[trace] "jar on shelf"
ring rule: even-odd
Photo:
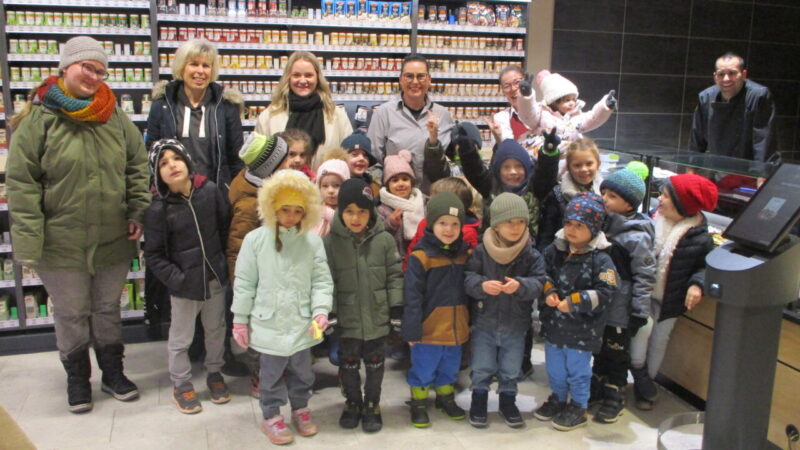
[[[134,112],[134,105],[133,100],[130,94],[123,94],[120,98],[120,105],[124,113],[133,114]]]
[[[149,114],[151,107],[152,102],[149,94],[143,94],[142,98],[141,107],[141,114]]]

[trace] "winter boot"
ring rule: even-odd
[[[622,388],[611,384],[606,384],[604,387],[604,396],[600,407],[594,417],[594,421],[599,423],[608,424],[616,422],[622,414],[624,406],[624,397]]]
[[[363,431],[369,433],[381,431],[383,425],[381,413],[379,405],[377,402],[367,402],[364,409],[362,420],[362,427]]]
[[[553,428],[560,431],[570,431],[583,426],[587,426],[587,410],[574,402],[570,402],[562,411],[558,416],[553,419],[552,424]]]
[[[605,377],[597,374],[593,374],[591,379],[589,405],[591,406],[599,403],[603,401],[604,395]]]
[[[137,399],[139,396],[138,387],[124,375],[123,368],[123,363],[124,347],[122,343],[117,343],[95,348],[96,357],[102,373],[102,379],[101,390],[111,395],[118,400],[123,401],[129,401]]]
[[[487,410],[488,398],[488,391],[484,390],[473,390],[471,404],[469,412],[469,423],[476,428],[485,428],[488,424],[488,414]]]
[[[499,413],[509,427],[514,428],[524,427],[525,423],[515,403],[516,397],[516,393],[510,392],[501,392],[499,396]]]
[[[541,421],[548,421],[552,420],[559,415],[566,406],[566,403],[560,401],[555,393],[552,393],[544,404],[534,412],[534,417]]]
[[[636,400],[636,408],[643,410],[652,410],[654,401],[658,398],[658,389],[655,383],[649,375],[647,366],[646,365],[641,368],[630,368],[631,372],[634,378],[634,393]]]
[[[454,388],[452,384],[451,385],[437,386],[435,389],[436,392],[435,407],[445,413],[451,420],[462,420],[466,417],[466,412],[456,404],[455,399]]]
[[[423,388],[411,386],[411,401],[409,401],[411,417],[411,422],[414,427],[423,428],[430,426],[430,421],[427,412],[428,387]]]
[[[363,404],[359,396],[359,399],[347,400],[344,409],[340,417],[339,422],[340,427],[346,429],[352,429],[357,427],[362,415]]]
[[[73,351],[67,355],[67,359],[61,360],[67,374],[67,385],[68,403],[69,411],[73,413],[82,413],[90,411],[93,407],[92,402],[92,394],[90,381],[91,369],[91,364],[87,347],[83,347]]]

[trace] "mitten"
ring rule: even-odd
[[[519,85],[519,92],[525,97],[529,97],[532,93],[532,84],[534,80],[533,74],[525,73],[524,79],[520,80]]]
[[[628,323],[628,328],[630,337],[634,336],[638,333],[639,329],[647,324],[647,319],[636,316],[631,316]]]
[[[544,138],[543,152],[548,155],[551,156],[557,153],[562,140],[556,133],[556,127],[553,127],[550,133],[545,130],[542,131],[542,135]]]
[[[617,99],[615,98],[615,94],[616,94],[615,90],[610,90],[606,98],[606,106],[610,109],[614,110],[617,106]]]

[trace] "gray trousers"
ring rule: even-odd
[[[121,342],[120,298],[130,264],[126,261],[98,271],[93,275],[87,272],[56,270],[37,270],[38,274],[53,302],[53,313],[57,345],[61,359],[65,360],[70,353],[77,349],[91,344],[97,348]]]
[[[287,357],[268,355],[262,353],[260,359],[260,403],[264,419],[269,419],[280,414],[280,407],[287,403],[287,396],[293,410],[307,407],[315,377],[312,369],[310,349],[305,349]]]
[[[196,319],[199,313],[205,333],[204,340],[206,354],[204,363],[208,373],[219,372],[224,364],[223,357],[224,353],[226,290],[216,279],[209,282],[210,297],[202,302],[175,296],[171,296],[171,321],[167,346],[170,377],[176,387],[191,381],[191,364],[188,354],[188,350],[194,338]]]

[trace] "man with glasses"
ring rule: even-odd
[[[401,94],[377,108],[371,120],[367,135],[371,139],[373,152],[380,163],[385,156],[396,154],[403,149],[409,149],[414,156],[414,168],[416,179],[421,180],[420,189],[427,194],[431,180],[424,179],[422,168],[426,148],[440,152],[449,144],[451,128],[455,125],[446,108],[433,102],[427,94],[431,84],[428,61],[424,57],[417,55],[408,55],[403,61],[400,77]]]
[[[769,88],[748,79],[743,58],[736,54],[728,52],[717,59],[714,75],[715,85],[706,89],[699,94],[699,103],[694,113],[693,126],[690,139],[690,150],[748,159],[758,161],[765,161],[775,150],[775,136],[774,129],[775,107]]]

